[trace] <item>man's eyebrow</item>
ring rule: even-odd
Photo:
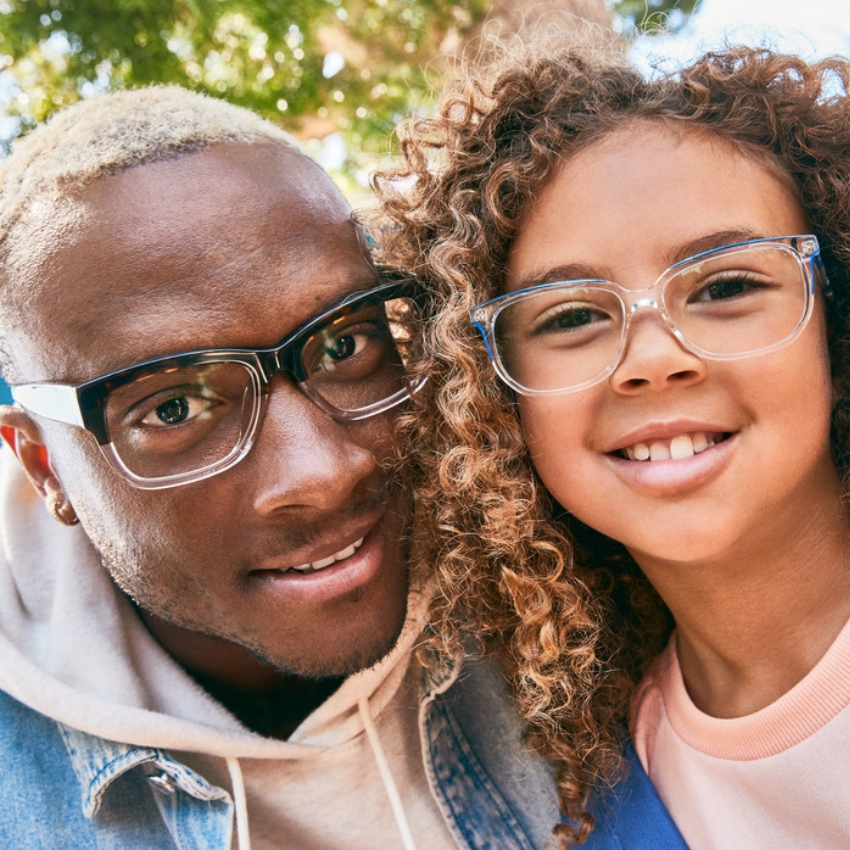
[[[515,285],[510,288],[512,292],[548,283],[579,280],[611,280],[610,273],[602,266],[591,266],[584,263],[567,263],[540,270],[535,270],[520,278]],[[722,230],[702,236],[677,246],[669,252],[666,258],[667,265],[670,266],[703,252],[755,239],[764,238],[766,234],[747,228]]]

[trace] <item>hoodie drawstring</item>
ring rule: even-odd
[[[367,697],[361,697],[358,701],[358,707],[368,739],[374,753],[384,785],[388,795],[398,828],[400,832],[405,850],[416,850],[412,834],[404,812],[397,786],[394,780],[385,754],[381,746],[376,727],[370,713]]]
[[[388,795],[397,826],[401,835],[405,850],[417,850],[407,821],[397,786],[392,776],[388,761],[381,745],[376,726],[370,713],[367,697],[361,697],[358,701],[358,707],[367,737],[375,757],[383,783]],[[229,756],[226,761],[231,781],[236,820],[238,850],[251,850],[246,795],[242,771],[238,759]]]
[[[238,759],[229,756],[226,761],[230,776],[235,809],[237,832],[237,842],[238,850],[251,850],[246,795],[243,776]]]

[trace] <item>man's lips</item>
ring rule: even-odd
[[[326,568],[339,561],[345,560],[351,557],[358,548],[362,545],[364,538],[360,537],[359,539],[343,549],[327,557],[301,565],[287,568],[299,573],[314,572]]]
[[[264,558],[260,565],[251,570],[252,574],[265,573],[285,573],[310,574],[323,570],[352,558],[379,521],[373,519],[368,526],[358,525],[357,528],[341,535],[336,532],[333,536],[337,542],[331,544],[323,542],[312,547],[312,551],[304,547],[294,553]]]
[[[377,580],[381,572],[385,556],[385,542],[382,519],[378,519],[367,529],[360,527],[346,538],[335,535],[331,546],[313,547],[313,552],[303,549],[297,553],[262,561],[248,574],[249,586],[263,592],[263,599],[269,599],[268,594],[307,604],[320,604],[348,594]]]

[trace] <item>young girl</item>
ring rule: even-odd
[[[554,759],[565,822],[557,829],[563,840],[581,841],[597,823],[588,846],[669,847],[682,845],[650,789],[634,786],[644,769],[691,850],[850,846],[850,526],[845,508],[848,479],[850,199],[850,63],[837,59],[810,65],[794,57],[741,48],[708,55],[674,74],[648,78],[621,59],[536,47],[507,56],[493,74],[469,78],[446,98],[439,119],[412,121],[402,133],[403,166],[377,180],[389,218],[386,258],[417,273],[433,291],[437,312],[426,331],[428,383],[406,428],[412,442],[422,524],[432,533],[431,557],[441,559],[446,620],[465,616],[478,636],[501,654],[538,749]],[[618,780],[625,784],[611,798],[603,787]],[[446,627],[443,641],[460,639]]]

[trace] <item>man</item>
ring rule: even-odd
[[[530,848],[543,846],[558,816],[550,772],[526,753],[494,672],[484,665],[419,664],[410,659],[427,621],[428,576],[407,566],[408,503],[392,474],[392,410],[411,393],[402,365],[412,296],[409,286],[380,279],[347,206],[328,178],[279,130],[246,111],[169,86],[105,96],[70,108],[22,141],[0,171],[0,356],[17,405],[0,409],[4,448],[0,480],[0,753],[3,757],[0,845],[18,848],[395,848]]]

